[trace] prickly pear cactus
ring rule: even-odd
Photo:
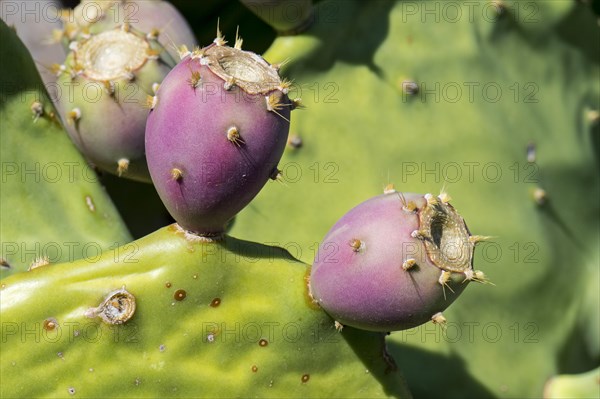
[[[296,104],[287,97],[290,82],[280,79],[277,66],[269,64],[258,55],[241,49],[242,40],[238,35],[234,47],[229,46],[218,29],[217,37],[211,46],[182,53],[182,61],[169,73],[152,99],[152,105],[146,128],[146,150],[149,170],[159,195],[177,222],[186,229],[207,236],[220,235],[231,218],[251,201],[270,178],[277,179],[277,164],[285,149],[290,123],[290,113]]]
[[[400,374],[387,354],[383,334],[347,329],[337,332],[331,319],[309,300],[306,281],[308,266],[294,259],[284,250],[227,237],[222,242],[203,242],[172,225],[114,251],[108,251],[90,268],[82,269],[78,263],[57,265],[2,280],[1,295],[3,353],[1,359],[2,397],[154,397],[158,395],[166,397],[409,397]],[[25,295],[33,289],[35,296]]]
[[[264,58],[273,63],[290,58],[284,69],[298,84],[289,96],[301,95],[307,108],[291,123],[289,147],[280,166],[286,184],[263,190],[252,204],[237,216],[232,234],[278,244],[307,262],[312,262],[319,242],[347,209],[381,192],[387,183],[394,183],[399,191],[437,193],[444,185],[472,231],[494,237],[494,241],[481,245],[474,255],[474,267],[484,270],[496,287],[481,285],[469,288],[445,313],[448,323],[445,332],[430,324],[390,335],[389,343],[416,397],[440,396],[437,387],[443,387],[445,397],[540,397],[548,375],[590,370],[599,363],[596,326],[598,303],[579,296],[598,268],[597,258],[599,177],[597,159],[597,129],[600,92],[597,61],[577,34],[579,28],[595,33],[583,39],[597,42],[598,28],[594,17],[584,5],[571,2],[526,2],[489,2],[475,3],[322,1],[313,10],[317,18],[306,34],[277,38]]]
[[[153,397],[158,396],[369,397],[409,395],[390,355],[398,361],[416,397],[526,397],[592,395],[600,361],[598,293],[600,221],[599,188],[600,65],[597,18],[587,5],[571,1],[399,2],[386,1],[324,0],[310,10],[312,24],[304,34],[277,37],[265,59],[280,64],[297,83],[289,88],[289,98],[302,97],[308,109],[295,115],[278,179],[235,218],[232,235],[270,244],[263,245],[228,237],[211,243],[173,225],[125,246],[110,248],[101,256],[13,275],[0,281],[2,323],[1,396]],[[349,208],[388,189],[392,181],[401,192],[448,192],[473,232],[493,237],[475,248],[473,267],[484,270],[496,287],[479,285],[465,290],[458,301],[445,312],[444,328],[431,323],[387,336],[345,327],[338,333],[334,320],[313,304],[307,284],[311,269],[274,245],[283,247],[310,264],[326,233]],[[27,237],[49,221],[79,238],[102,235],[105,220],[81,227],[90,219],[73,200],[73,186],[24,190],[10,197],[2,184],[2,244],[7,230],[26,219],[34,221],[17,232]],[[2,98],[2,161],[19,162],[64,149],[53,141],[36,140],[46,149],[13,156],[5,149],[5,140],[18,150],[15,130],[45,123],[42,135],[52,131],[52,111],[36,103],[16,105]],[[237,22],[243,13],[230,2],[209,1],[200,3],[208,14],[192,13],[200,33],[220,15],[227,35],[235,33],[235,23],[223,20],[223,9]],[[460,283],[446,281],[442,272],[435,284],[435,305],[448,305]],[[34,66],[19,52],[15,70],[7,82],[21,81]],[[27,107],[29,120],[19,119],[11,136],[4,135],[4,123]],[[33,207],[39,195],[46,205],[67,197],[59,210]],[[351,236],[347,250],[364,250],[363,240]],[[405,259],[399,267],[409,273],[419,260]],[[78,29],[64,33],[83,37],[92,32]],[[100,207],[86,198],[89,211]],[[402,229],[382,237],[391,241]],[[4,209],[18,210],[16,219]]]
[[[483,272],[473,270],[473,254],[476,243],[485,237],[471,235],[465,222],[450,203],[450,198],[446,193],[436,196],[429,194],[399,193],[392,187],[387,187],[384,194],[370,199],[356,206],[343,216],[329,231],[320,246],[312,266],[309,286],[311,297],[340,324],[375,331],[392,331],[409,329],[431,321],[445,326],[445,319],[442,313],[461,293],[470,281],[486,282]]]
[[[108,197],[99,184],[96,174],[76,150],[62,127],[29,53],[11,29],[4,22],[0,22],[0,30],[2,35],[1,58],[5,61],[0,68],[0,157],[2,161],[2,187],[0,194],[1,267],[0,272],[2,277],[40,265],[84,259],[83,263],[92,264],[102,251],[128,242],[131,238]]]

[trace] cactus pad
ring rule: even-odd
[[[228,238],[216,243],[194,241],[174,224],[121,248],[119,252],[107,252],[92,268],[82,269],[76,264],[65,264],[33,271],[31,275],[16,275],[2,281],[2,396],[39,397],[67,397],[73,393],[78,397],[240,397],[409,397],[400,375],[386,351],[383,334],[347,329],[337,333],[332,319],[308,300],[306,280],[308,268],[281,249]]]

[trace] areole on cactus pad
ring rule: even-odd
[[[238,36],[234,47],[228,47],[220,31],[213,44],[191,52],[184,48],[181,54],[182,61],[167,75],[157,92],[148,102],[152,107],[147,123],[146,134],[146,151],[149,170],[159,195],[174,218],[186,230],[207,237],[219,236],[229,220],[252,200],[268,180],[278,176],[277,164],[283,153],[288,136],[290,112],[299,102],[289,100],[287,94],[290,83],[279,77],[277,66],[269,64],[257,54],[241,50],[242,41]]]

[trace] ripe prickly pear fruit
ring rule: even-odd
[[[313,299],[340,324],[373,331],[388,331],[408,329],[430,321],[442,324],[446,321],[441,313],[453,302],[464,289],[469,280],[486,281],[482,272],[473,270],[473,253],[475,244],[484,237],[471,235],[463,219],[449,203],[449,196],[444,193],[438,196],[407,193],[403,194],[389,188],[384,195],[375,197],[355,207],[340,219],[327,234],[320,246],[311,271],[310,288]]]
[[[94,165],[109,172],[140,181],[150,181],[144,154],[144,133],[148,111],[144,106],[148,97],[158,86],[170,69],[169,60],[163,59],[164,49],[159,43],[125,24],[118,28],[83,37],[70,43],[71,51],[64,64],[58,68],[60,93],[59,100],[59,108],[69,134],[77,146]]]
[[[277,165],[283,153],[288,137],[290,112],[296,103],[287,97],[289,83],[279,77],[278,68],[254,53],[241,50],[241,39],[237,38],[234,48],[228,46],[219,31],[213,44],[183,55],[183,59],[166,77],[153,100],[155,105],[149,115],[146,130],[146,151],[149,170],[158,193],[173,217],[184,229],[202,236],[218,236],[223,232],[225,224],[254,198],[269,179],[277,176]]]

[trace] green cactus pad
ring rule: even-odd
[[[68,397],[71,391],[78,397],[356,397],[408,397],[402,378],[386,354],[383,335],[346,328],[337,333],[332,319],[309,301],[306,284],[307,266],[295,260],[284,250],[227,237],[216,243],[192,241],[174,224],[114,251],[108,251],[90,268],[80,268],[81,262],[59,265],[13,276],[2,281],[2,328],[1,393],[2,397]],[[121,304],[115,296],[108,317],[124,320],[124,324],[108,324],[93,312],[114,291],[120,292]],[[129,319],[115,310],[127,304],[123,288],[135,298],[135,311]]]
[[[78,153],[60,124],[55,110],[29,54],[14,32],[0,21],[0,31],[2,35],[0,57],[5,61],[0,68],[0,158],[2,162],[2,188],[0,192],[0,225],[2,246],[0,250],[3,266],[0,270],[1,277],[25,270],[37,259],[46,256],[51,263],[64,262],[83,258],[89,262],[97,257],[104,250],[112,246],[117,247],[130,240],[130,236],[110,200],[99,183],[96,174]]]
[[[312,262],[318,242],[343,214],[357,204],[383,191],[387,183],[394,183],[398,191],[439,193],[444,185],[474,234],[494,236],[493,241],[477,245],[473,266],[482,270],[496,286],[482,285],[470,288],[444,314],[449,322],[445,335],[432,324],[391,335],[392,349],[415,396],[432,397],[442,395],[446,397],[541,397],[547,376],[591,369],[598,363],[597,326],[598,302],[583,300],[581,293],[596,279],[600,184],[595,148],[600,94],[599,67],[570,33],[584,28],[596,32],[585,39],[597,43],[598,26],[587,6],[568,3],[564,9],[552,2],[526,2],[540,7],[536,23],[509,11],[492,19],[482,14],[483,2],[470,20],[466,3],[447,2],[462,7],[462,17],[456,19],[445,2],[397,2],[323,1],[317,5],[315,25],[304,35],[277,38],[265,57],[270,63],[290,59],[283,73],[294,78],[307,110],[295,111],[289,137],[297,136],[280,163],[284,184],[271,183],[237,218],[231,234],[283,246],[301,260]],[[579,17],[566,26],[563,18]],[[545,12],[553,15],[547,22],[541,18]],[[545,32],[542,38],[529,32]]]
[[[573,375],[560,375],[553,377],[548,381],[544,390],[544,399],[563,399],[591,398],[600,397],[600,367],[585,373]]]
[[[268,0],[241,0],[241,2],[260,18],[274,29],[281,35],[291,35],[296,34],[304,30],[313,21],[313,9],[312,0],[303,0],[299,1],[295,0],[272,2]]]

